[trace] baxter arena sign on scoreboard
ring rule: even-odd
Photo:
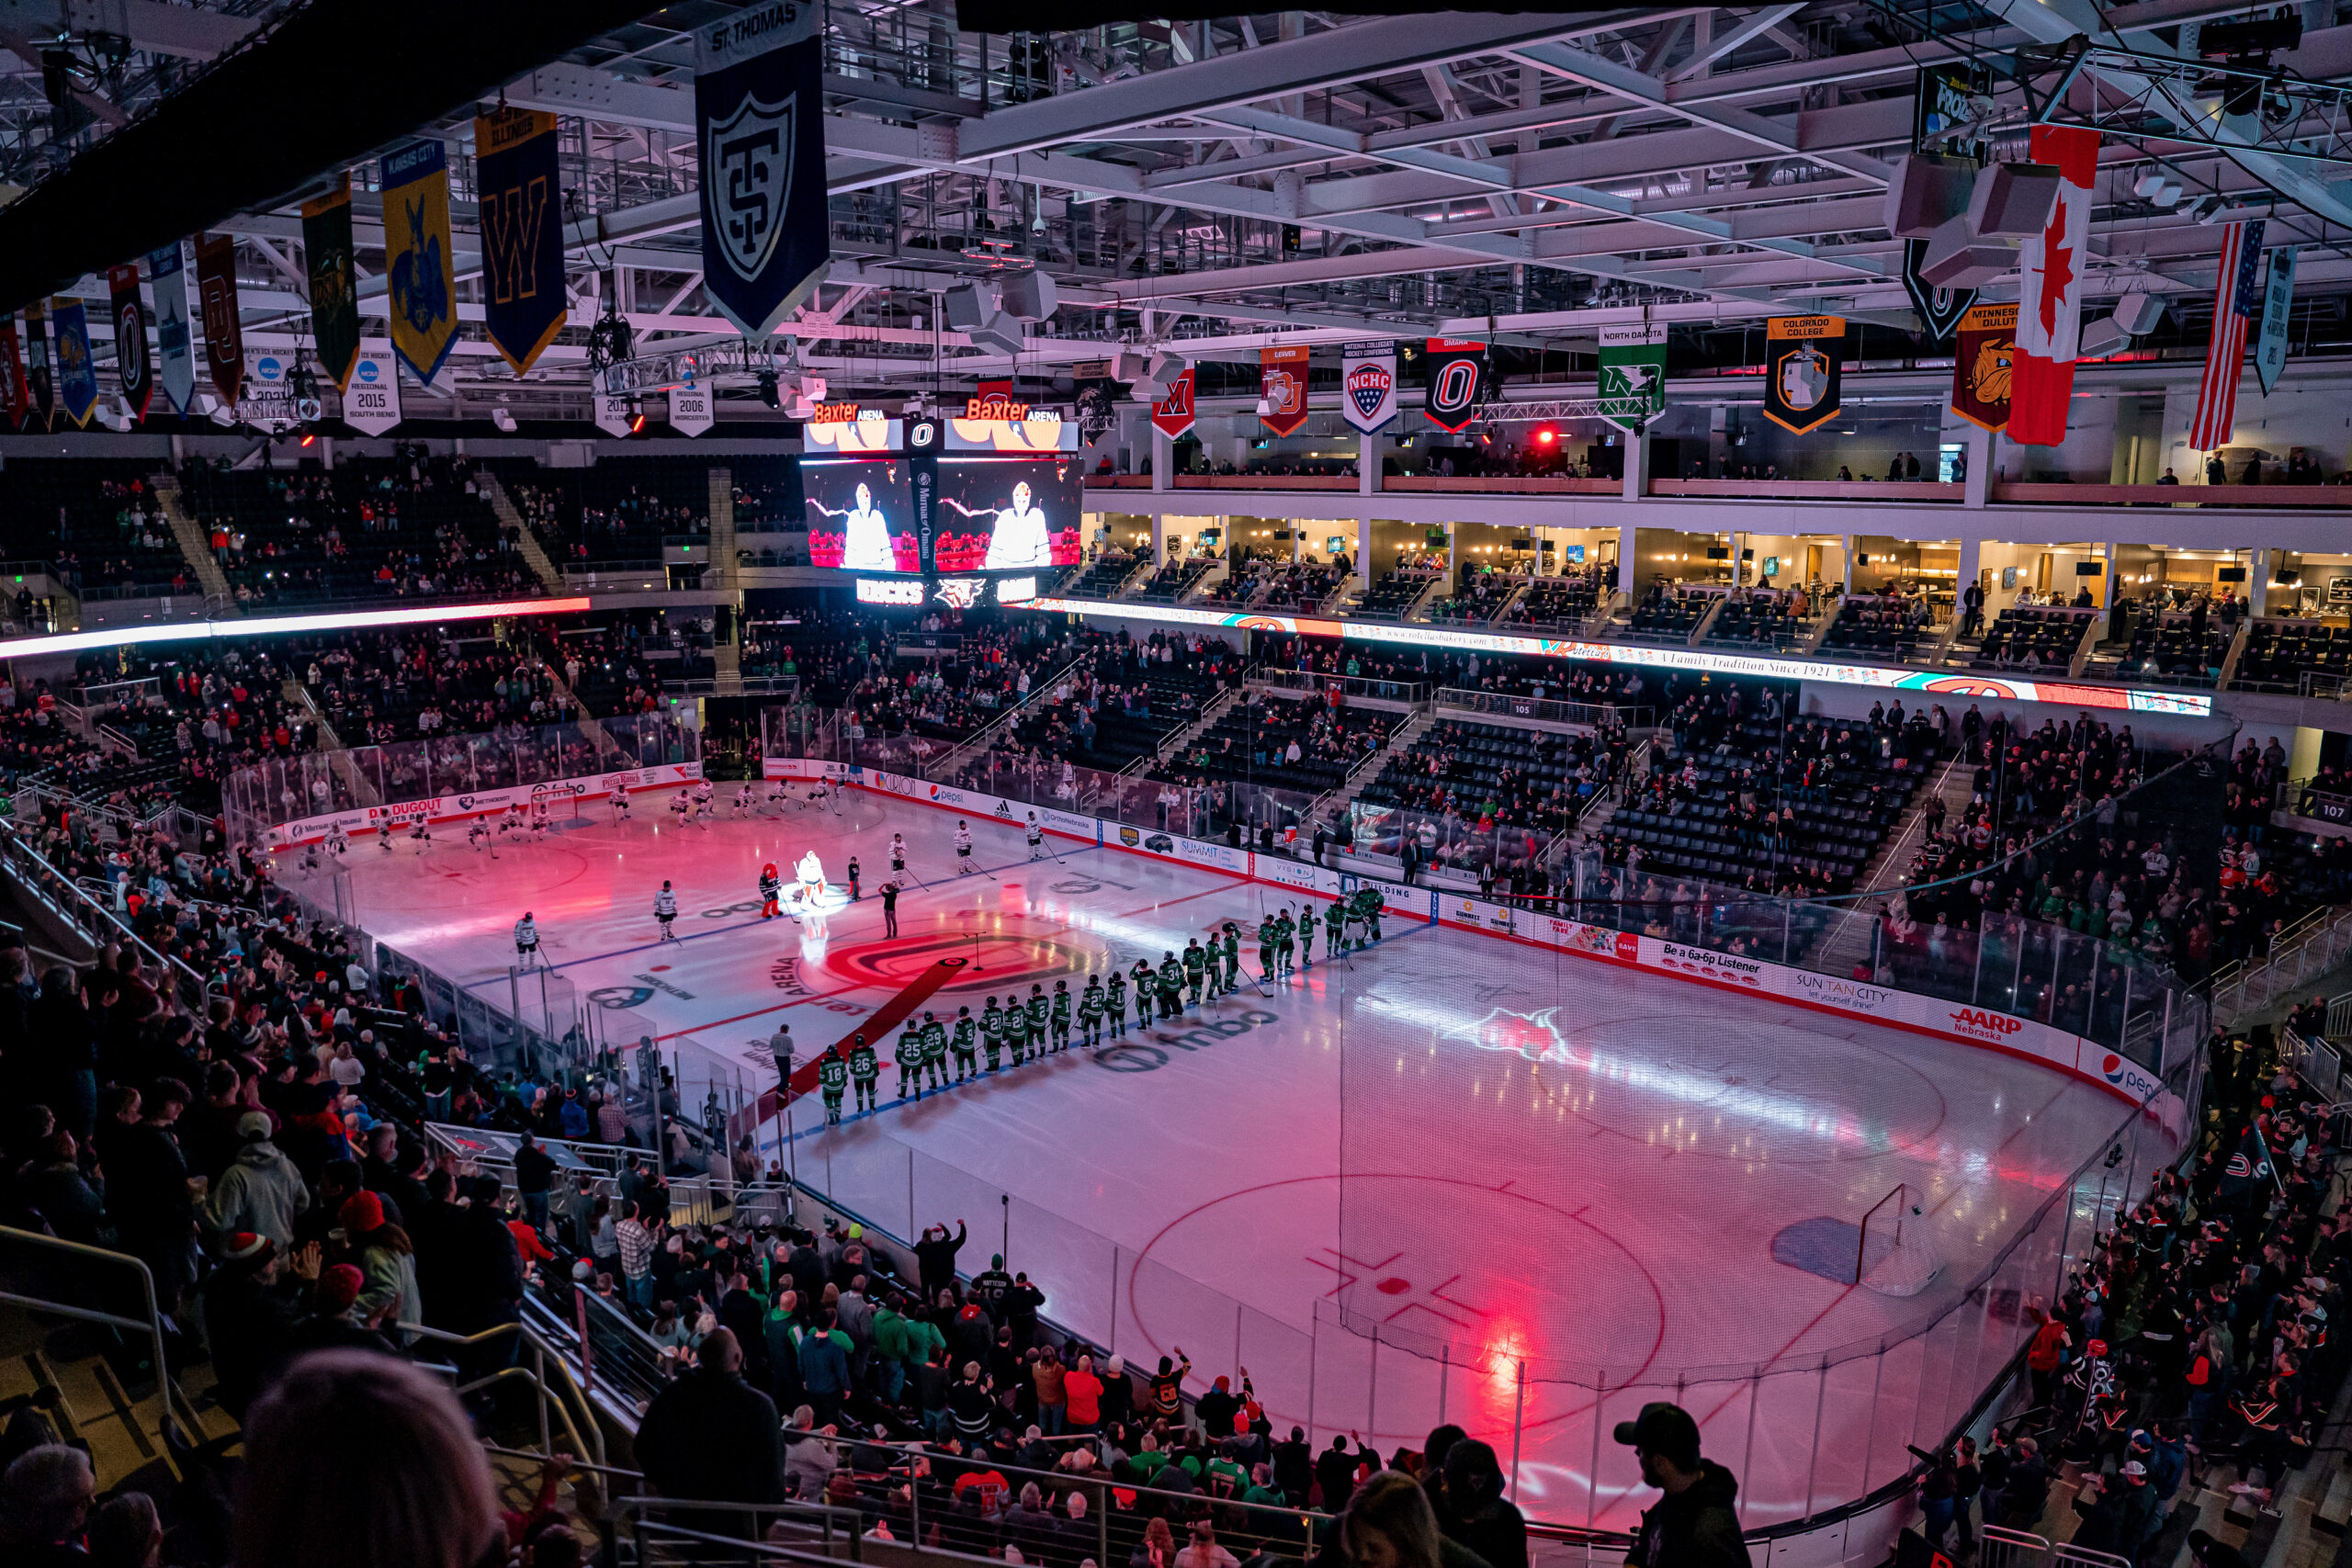
[[[809,759],[771,757],[763,763],[766,778],[826,779],[966,815],[1023,825],[1033,809],[1047,831],[1083,841],[1330,898],[1361,886],[1378,887],[1389,912],[1588,958],[1881,1023],[1950,1041],[1997,1049],[2090,1081],[2143,1110],[2177,1136],[2186,1134],[2186,1105],[2154,1074],[2098,1043],[2034,1021],[1864,982],[1549,916],[1444,891],[1404,886],[1304,862],[1020,802],[906,775]],[[1544,1050],[1573,1061],[1576,1046],[1556,1040]]]

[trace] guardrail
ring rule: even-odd
[[[2311,912],[2275,939],[2267,953],[2258,960],[2235,962],[2215,972],[2211,983],[2212,1006],[2215,1019],[2234,1024],[2333,970],[2352,952],[2352,908],[2320,908]]]
[[[153,1274],[144,1262],[132,1255],[12,1227],[0,1226],[0,1242],[13,1247],[62,1254],[91,1263],[135,1271],[145,1314],[138,1319],[78,1303],[90,1296],[85,1281],[76,1281],[70,1300],[56,1300],[48,1295],[17,1291],[0,1291],[0,1303],[147,1336],[157,1383],[162,1420],[168,1427],[185,1416],[188,1441],[200,1439],[203,1419],[170,1373]],[[173,1408],[175,1399],[179,1406],[176,1417]]]
[[[1439,688],[1432,702],[1440,709],[1573,724],[1597,728],[1610,720],[1624,724],[1629,730],[1655,728],[1655,712],[1647,707],[1624,707],[1613,703],[1591,704],[1460,688]]]
[[[1327,694],[1337,690],[1345,698],[1399,703],[1418,708],[1428,700],[1430,688],[1426,683],[1332,674],[1262,666],[1247,675],[1246,683],[1264,685],[1278,690]]]

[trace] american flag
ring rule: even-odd
[[[2217,285],[2214,321],[2200,385],[2197,412],[2189,432],[2188,446],[2195,451],[2211,452],[2226,445],[2233,427],[2234,408],[2251,316],[2258,303],[2257,291],[2264,220],[2233,222],[2224,227]]]

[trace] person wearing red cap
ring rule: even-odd
[[[199,1291],[206,1339],[211,1347],[217,1397],[224,1407],[241,1418],[247,1404],[260,1393],[267,1369],[282,1360],[300,1313],[293,1284],[283,1279],[285,1259],[269,1237],[249,1231],[238,1231],[222,1237],[219,1249],[220,1259]],[[315,1250],[306,1248],[301,1258],[312,1272],[317,1269]]]
[[[362,1321],[381,1316],[382,1328],[397,1346],[408,1343],[409,1331],[399,1325],[424,1322],[412,1241],[401,1228],[388,1223],[381,1201],[374,1191],[363,1190],[346,1199],[338,1216],[351,1250],[364,1275],[363,1288],[352,1309]]]

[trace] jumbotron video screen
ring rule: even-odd
[[[810,562],[815,566],[869,572],[918,572],[924,570],[907,459],[902,457],[802,460],[800,467],[805,511],[808,521]]]
[[[1034,570],[1077,564],[1081,553],[1082,469],[1075,457],[1055,459],[944,457],[939,464],[938,534],[934,547],[934,567],[942,572]]]

